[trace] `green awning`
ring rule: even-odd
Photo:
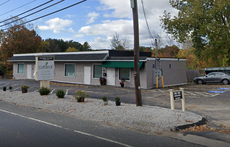
[[[101,67],[106,67],[121,68],[134,68],[134,62],[121,62],[109,61],[105,61],[107,62],[103,62],[101,65]],[[139,62],[139,68],[144,68],[144,66],[143,62]]]

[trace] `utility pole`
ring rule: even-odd
[[[139,32],[138,17],[138,13],[137,0],[131,0],[131,6],[133,13],[133,20],[134,36],[134,74],[135,90],[136,102],[136,106],[142,106],[141,90],[140,83],[140,79],[139,62]]]

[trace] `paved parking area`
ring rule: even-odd
[[[199,114],[203,116],[216,125],[222,125],[226,126],[230,128],[230,113],[229,115],[230,109],[230,85],[226,85],[218,84],[216,85],[212,84],[198,85],[191,83],[190,84],[179,86],[163,88],[147,90],[142,90],[142,99],[143,105],[159,106],[160,107],[170,108],[170,102],[169,89],[178,89],[180,87],[185,89],[186,110],[194,112]],[[55,92],[59,89],[65,90],[66,95],[75,95],[75,91],[79,90],[83,90],[89,93],[89,97],[92,98],[100,99],[105,95],[109,100],[114,101],[114,97],[120,97],[122,103],[131,103],[136,104],[135,96],[135,92],[134,88],[125,88],[109,86],[93,86],[69,84],[51,83],[51,88],[50,86],[51,94],[55,94]],[[0,81],[0,89],[6,86],[8,91],[9,86],[12,86],[14,91],[20,91],[22,85],[27,85],[31,87],[28,90],[28,92],[38,92],[40,87],[40,83],[36,81],[32,80],[8,80],[4,79]],[[181,101],[176,101],[176,109],[181,109]],[[223,91],[226,93],[211,93],[208,91]]]

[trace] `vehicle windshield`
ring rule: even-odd
[[[227,75],[230,76],[230,74],[226,72],[223,72]]]

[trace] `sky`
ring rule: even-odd
[[[45,39],[51,38],[54,39],[62,39],[66,41],[72,40],[81,43],[88,42],[92,49],[110,49],[111,40],[115,33],[119,34],[120,40],[127,40],[129,43],[129,49],[133,49],[133,20],[132,11],[130,3],[130,0],[88,0],[64,10],[45,17],[41,17],[43,16],[59,10],[79,2],[82,0],[1,0],[0,3],[0,25],[2,25],[6,22],[1,22],[11,17],[21,14],[18,18],[26,18],[26,20],[33,24],[38,35]],[[155,42],[149,36],[145,18],[143,12],[143,7],[144,5],[147,20],[151,32],[157,39],[157,35],[161,37],[160,46],[171,45],[175,44],[177,45],[175,41],[171,42],[169,41],[170,35],[166,34],[160,25],[160,18],[165,10],[172,13],[172,15],[176,15],[177,11],[171,7],[168,0],[137,0],[138,4],[139,30],[140,46],[153,47],[152,42]],[[40,10],[51,5],[54,5],[42,11]],[[0,30],[8,27],[5,26],[0,26]],[[32,9],[40,5],[42,5],[40,8]],[[37,11],[39,11],[38,13],[34,13]],[[22,14],[27,11],[29,12]]]

